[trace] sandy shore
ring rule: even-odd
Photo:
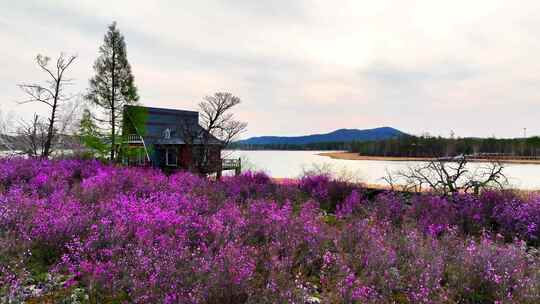
[[[364,156],[357,153],[347,152],[327,152],[323,153],[316,154],[318,155],[329,157],[333,159],[352,160],[361,160],[384,161],[427,161],[431,158],[425,158],[403,157],[394,157],[372,156]]]
[[[431,158],[415,157],[394,157],[372,156],[365,156],[350,152],[326,152],[317,154],[318,155],[333,158],[331,159],[352,160],[359,160],[382,161],[427,161],[432,160]],[[540,164],[540,160],[504,159],[498,160],[502,163],[517,164]],[[472,159],[469,161],[487,162],[483,159],[474,160],[476,159]]]

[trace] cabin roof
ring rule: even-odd
[[[167,108],[147,107],[144,106],[126,105],[125,108],[135,108],[146,109],[150,114],[157,115],[166,115],[170,114],[177,115],[194,115],[198,116],[199,113],[197,111],[185,110],[173,109]]]
[[[143,128],[145,130],[137,130],[137,134],[142,135],[147,144],[180,145],[189,142],[196,144],[200,144],[204,141],[194,134],[202,134],[206,132],[199,124],[199,113],[195,111],[191,111],[174,109],[149,107],[140,106],[126,105],[124,108],[125,119],[132,120],[136,120],[135,116],[140,118],[143,122],[139,128]],[[209,133],[208,144],[221,144],[223,143]],[[166,130],[169,130],[170,136],[168,139],[165,135]]]

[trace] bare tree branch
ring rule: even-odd
[[[22,120],[19,122],[19,126],[17,130],[17,138],[19,142],[21,153],[26,155],[29,157],[37,157],[41,156],[44,150],[44,146],[46,141],[47,131],[47,126],[42,121],[38,115],[34,114],[33,119],[29,122],[27,122]]]
[[[507,179],[503,172],[504,166],[499,162],[492,162],[485,166],[479,165],[472,173],[468,168],[469,161],[465,155],[453,158],[440,158],[432,160],[424,164],[414,166],[410,166],[403,170],[399,170],[393,174],[388,174],[385,180],[393,185],[400,183],[407,189],[420,188],[424,185],[428,185],[429,189],[443,195],[472,192],[476,194],[485,189],[494,188],[503,189],[508,183]]]
[[[47,73],[50,78],[45,84],[34,84],[30,83],[20,84],[19,88],[30,98],[19,102],[21,104],[35,102],[42,103],[50,107],[51,109],[48,119],[48,125],[45,140],[41,154],[41,157],[47,158],[51,154],[55,137],[57,132],[55,125],[57,121],[57,113],[63,102],[70,100],[75,95],[66,96],[64,93],[65,86],[70,85],[73,80],[64,78],[64,74],[78,56],[67,56],[62,53],[57,59],[54,69],[49,67],[50,58],[46,56],[40,55],[36,55],[36,61],[41,70]],[[32,124],[23,129],[27,131],[31,125],[34,131],[38,126],[41,127],[41,123],[36,115]]]
[[[231,110],[236,106],[241,103],[241,99],[233,94],[225,92],[218,92],[211,96],[204,97],[202,102],[199,103],[200,111],[200,122],[202,129],[198,127],[198,124],[192,124],[185,122],[181,131],[188,143],[197,145],[196,154],[197,166],[200,172],[204,172],[208,164],[208,157],[210,146],[218,144],[222,147],[226,147],[240,134],[246,130],[248,124],[236,120]]]

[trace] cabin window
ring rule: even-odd
[[[177,166],[177,154],[176,149],[171,148],[167,148],[165,151],[166,165],[169,166]]]
[[[171,135],[171,130],[168,128],[167,127],[164,131],[164,139],[170,139]]]

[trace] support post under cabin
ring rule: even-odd
[[[237,176],[241,174],[241,158],[238,158],[238,162],[236,167],[235,170],[235,175]]]
[[[221,180],[223,167],[222,164],[222,162],[219,166],[218,170],[216,172],[216,180]]]

